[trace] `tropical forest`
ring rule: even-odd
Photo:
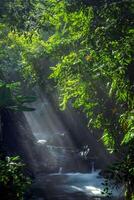
[[[133,56],[134,32],[134,0],[0,0],[0,200],[134,200],[134,60]]]

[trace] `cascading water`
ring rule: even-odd
[[[36,148],[38,152],[37,161],[38,167],[37,171],[41,171],[47,167],[50,171],[53,170],[57,170],[56,168],[60,167],[60,160],[61,160],[64,153],[63,151],[62,154],[57,151],[61,151],[64,146],[64,141],[70,145],[71,146],[73,146],[73,144],[69,137],[67,135],[67,131],[66,129],[55,112],[51,104],[45,96],[39,91],[38,92],[39,99],[32,105],[37,109],[33,112],[27,112],[26,111],[25,116],[31,129],[36,141]],[[62,138],[66,137],[66,139],[65,140]]]
[[[95,172],[89,173],[54,173],[47,175],[43,177],[41,174],[41,176],[37,178],[36,183],[34,186],[35,189],[37,187],[41,189],[41,188],[45,191],[50,191],[47,195],[47,199],[51,200],[55,199],[60,200],[77,200],[75,199],[82,200],[95,200],[95,199],[99,200],[103,199],[108,200],[102,193],[103,189],[104,178],[99,176],[99,174],[100,170],[96,170]],[[112,195],[110,199],[113,200],[117,200],[122,198],[122,192],[120,195],[120,190],[109,188],[112,190]]]
[[[63,169],[61,166],[59,169],[59,172],[57,173],[61,174]]]
[[[95,164],[93,160],[91,163],[91,173],[94,173],[95,171]]]
[[[73,200],[77,199],[84,200],[88,199],[91,197],[98,199],[103,197],[102,192],[103,188],[102,183],[105,180],[101,177],[99,175],[100,170],[95,170],[95,162],[93,161],[90,162],[90,173],[88,170],[83,173],[79,171],[80,167],[78,168],[79,164],[82,167],[83,164],[82,159],[77,164],[75,156],[79,157],[78,153],[74,146],[74,143],[70,137],[66,128],[56,113],[51,104],[45,96],[39,91],[39,97],[38,101],[34,103],[33,107],[37,109],[33,112],[29,112],[25,113],[25,116],[34,136],[36,141],[35,145],[38,153],[35,159],[37,164],[37,170],[36,177],[31,189],[32,196],[36,196],[36,200],[40,199],[39,198],[51,200]],[[66,172],[72,162],[74,162],[77,169],[77,173],[72,171],[73,172]],[[118,192],[115,190],[113,193],[114,198],[117,196]],[[28,200],[33,198],[32,197],[28,197]],[[64,167],[64,173],[62,172]],[[79,197],[76,195],[80,195]]]

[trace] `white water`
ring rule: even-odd
[[[102,183],[104,183],[104,178],[99,176],[100,169],[95,171],[90,173],[54,173],[49,175],[50,179],[54,177],[57,177],[57,180],[63,176],[63,182],[61,181],[58,186],[58,184],[57,183],[57,187],[61,187],[63,191],[64,189],[66,193],[80,192],[84,192],[87,196],[91,196],[102,197],[105,195],[102,195],[103,187]],[[115,197],[120,197],[122,196],[122,192],[123,191],[110,188],[110,191],[112,191],[112,196]]]
[[[72,147],[74,146],[73,142],[69,136],[68,131],[62,122],[49,101],[47,97],[42,94],[41,91],[38,91],[38,101],[34,102],[32,106],[37,109],[33,112],[26,112],[24,113],[27,121],[31,129],[33,135],[35,139],[35,147],[37,151],[38,153],[39,151],[37,158],[35,155],[34,159],[37,167],[36,167],[35,171],[40,171],[40,167],[42,171],[43,166],[48,167],[48,169],[50,169],[50,165],[55,165],[54,167],[59,165],[59,153],[57,153],[56,149],[51,147],[55,145],[56,145],[60,147],[64,147],[64,142],[69,145],[68,146]],[[43,146],[44,148],[46,147],[48,152],[45,155],[45,150],[40,151],[41,147],[43,150]]]
[[[34,102],[34,107],[36,108],[36,112],[31,112],[25,113],[25,115],[31,129],[36,140],[37,148],[44,145],[45,146],[49,147],[50,145],[49,152],[50,150],[49,158],[46,159],[46,154],[45,156],[44,151],[42,151],[41,160],[43,164],[56,163],[57,166],[58,164],[59,158],[59,154],[56,153],[56,149],[52,147],[49,143],[51,144],[51,143],[55,145],[55,141],[58,146],[64,147],[64,143],[65,139],[69,146],[73,147],[74,146],[73,142],[68,133],[68,131],[64,125],[60,120],[60,119],[54,111],[51,104],[49,102],[47,98],[43,96],[43,98],[38,100],[35,104]],[[96,163],[92,162],[91,163],[90,169],[91,173],[63,173],[63,169],[64,168],[60,167],[58,173],[54,173],[47,176],[47,178],[53,180],[56,176],[56,181],[54,187],[60,188],[60,192],[62,190],[68,193],[81,192],[85,193],[88,196],[93,196],[97,197],[96,199],[103,196],[104,195],[102,195],[104,178],[99,176],[99,174],[100,170],[95,170],[95,164]],[[120,197],[120,192],[116,190],[112,190],[112,192],[113,196],[117,196]],[[45,181],[43,180],[41,183],[41,187],[45,184],[43,183],[47,180],[45,176]],[[40,168],[40,162],[37,161],[37,163]],[[97,142],[96,144],[96,149],[97,147]],[[41,178],[43,179],[43,174]],[[66,136],[66,138],[63,137]]]
[[[61,166],[59,169],[59,172],[57,173],[61,174],[63,169]]]
[[[93,160],[91,163],[91,172],[94,173],[95,171],[95,164]]]

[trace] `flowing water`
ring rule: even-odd
[[[93,160],[91,163],[91,172],[94,173],[95,171],[95,165],[94,167],[95,164]]]
[[[113,192],[111,197],[106,197],[102,195],[103,187],[102,183],[104,182],[104,178],[99,176],[99,170],[94,172],[88,173],[54,173],[46,175],[41,174],[37,176],[35,181],[32,187],[32,195],[35,196],[35,199],[41,198],[45,200],[90,200],[94,199],[95,200],[107,199],[117,200],[122,199],[122,194],[121,190],[111,189],[113,188],[109,189]]]
[[[33,105],[37,110],[33,112],[25,113],[25,116],[34,136],[36,141],[35,146],[37,153],[34,159],[35,163],[35,178],[31,188],[27,195],[27,200],[93,200],[110,199],[117,200],[122,199],[122,193],[121,189],[117,190],[111,188],[113,197],[109,198],[102,195],[104,178],[99,175],[100,170],[95,169],[96,161],[92,159],[88,165],[87,163],[87,170],[83,172],[78,170],[83,170],[83,161],[79,156],[74,144],[68,133],[68,131],[64,125],[61,121],[59,117],[46,97],[40,93],[40,97],[37,102]],[[73,167],[70,167],[71,163],[73,163]],[[75,167],[75,172],[73,171]]]

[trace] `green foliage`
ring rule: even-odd
[[[77,12],[69,13],[66,12],[66,7],[64,1],[61,1],[59,6],[57,5],[55,0],[55,18],[49,18],[49,23],[56,27],[53,35],[49,37],[48,41],[46,43],[46,47],[51,56],[55,56],[58,63],[55,67],[52,68],[53,72],[50,78],[55,78],[60,94],[60,105],[64,110],[68,101],[71,99],[72,104],[77,108],[83,108],[90,120],[89,124],[95,127],[106,126],[107,134],[104,130],[105,140],[105,144],[107,143],[106,136],[113,138],[111,135],[111,129],[119,129],[119,115],[126,110],[121,108],[128,102],[128,104],[133,104],[133,99],[127,97],[131,95],[130,89],[130,83],[128,79],[126,79],[126,73],[128,66],[132,61],[132,46],[133,38],[131,24],[127,23],[121,24],[120,19],[124,9],[123,6],[127,7],[129,13],[128,21],[130,21],[133,10],[129,7],[133,5],[128,3],[120,4],[111,4],[109,12],[109,7],[105,6],[97,12],[98,20],[90,7],[83,10],[78,10]],[[106,113],[109,109],[109,119],[106,121]],[[78,31],[77,27],[77,23],[81,25]],[[113,38],[116,33],[119,38]],[[118,13],[114,16],[112,15],[116,12]],[[119,31],[120,31],[124,34],[120,35]],[[95,22],[98,25],[93,26]],[[112,23],[109,23],[111,19]],[[118,130],[114,130],[116,133]],[[110,105],[112,101],[112,105]],[[117,142],[115,141],[111,143]]]
[[[111,189],[110,188],[110,183],[106,178],[103,184],[102,182],[102,184],[104,188],[102,192],[102,196],[103,195],[107,197],[111,197],[112,193]]]
[[[113,182],[113,185],[114,187],[118,185],[122,186],[123,183],[126,193],[125,191],[126,200],[132,200],[133,198],[134,188],[133,184],[134,180],[134,164],[133,153],[134,149],[132,144],[131,149],[130,146],[128,150],[126,150],[127,154],[127,156],[122,155],[122,157],[124,157],[125,158],[115,163],[108,167],[107,171],[106,172],[107,179],[110,181],[112,178]]]
[[[13,0],[15,1],[8,0],[4,0],[0,2],[0,21],[6,23],[10,28],[19,30],[24,31],[28,29],[30,25],[29,23],[35,22],[33,21],[36,20],[32,18],[32,13],[31,13],[34,9],[34,3],[37,1],[33,0]]]
[[[8,192],[8,194],[4,194],[3,199],[5,195],[9,195],[7,196],[11,199],[10,200],[14,199],[23,200],[24,194],[26,192],[27,188],[31,183],[31,179],[25,176],[24,177],[23,167],[24,169],[24,164],[23,164],[18,156],[14,157],[7,157],[4,159],[2,159],[0,158],[0,192],[2,192],[1,190],[3,190],[6,192]]]
[[[104,133],[102,137],[103,142],[104,144],[111,153],[114,151],[114,146],[115,148],[114,142],[115,142],[112,134],[109,133],[107,129],[104,129]]]
[[[69,101],[76,109],[79,109],[86,113],[87,117],[89,120],[88,126],[103,129],[103,134],[102,139],[106,147],[111,153],[116,151],[120,154],[126,150],[127,153],[122,158],[124,165],[120,165],[121,169],[126,171],[122,178],[119,168],[113,170],[118,171],[117,177],[113,177],[117,180],[119,175],[124,181],[123,177],[129,174],[129,169],[133,170],[133,161],[130,163],[129,168],[127,164],[128,162],[127,152],[131,159],[133,160],[130,151],[134,152],[132,146],[133,139],[134,123],[133,119],[134,99],[133,91],[134,83],[131,74],[133,70],[131,66],[133,63],[133,48],[132,48],[134,39],[133,24],[134,3],[129,1],[123,1],[100,5],[98,9],[87,5],[83,7],[77,7],[77,9],[68,9],[68,4],[61,0],[58,5],[56,0],[53,0],[53,5],[50,9],[53,14],[53,18],[49,16],[50,10],[48,12],[48,17],[49,25],[53,31],[44,45],[49,56],[55,60],[55,66],[51,67],[52,71],[50,78],[54,79],[61,98],[59,98],[61,109],[65,109]],[[123,182],[128,183],[131,176]]]
[[[134,142],[134,112],[132,109],[132,111],[124,113],[124,114],[120,116],[120,123],[122,124],[122,128],[124,129],[125,134],[123,139],[122,144],[127,144],[132,143],[133,140]]]
[[[27,103],[31,103],[35,101],[37,99],[33,96],[27,96],[17,95],[16,92],[16,87],[18,90],[18,83],[12,83],[8,84],[4,83],[1,83],[0,86],[0,109],[10,109],[18,111],[32,111],[36,109],[29,107],[24,104]]]
[[[35,59],[34,55],[36,55],[37,56],[40,51],[40,47],[39,49],[40,44],[38,44],[39,40],[39,36],[35,32],[35,34],[32,38],[32,33],[30,32],[26,34],[31,38],[27,39],[23,32],[21,36],[19,34],[12,31],[11,32],[9,28],[7,28],[5,24],[0,24],[0,31],[1,35],[0,40],[0,47],[1,51],[0,56],[0,70],[2,74],[0,78],[5,80],[5,79],[9,81],[7,82],[15,81],[19,76],[21,80],[21,82],[24,82],[29,81],[30,83],[34,83],[36,78],[35,73],[33,69],[32,62],[33,64],[33,59]]]
[[[127,77],[127,72],[129,65],[133,62],[132,53],[133,33],[131,23],[132,25],[133,3],[124,2],[118,4],[114,3],[109,5],[104,5],[97,11],[89,7],[72,12],[67,12],[65,2],[61,1],[59,6],[54,0],[55,6],[53,12],[55,12],[55,16],[53,19],[49,18],[49,21],[55,29],[54,34],[51,35],[46,43],[46,49],[51,56],[54,57],[57,63],[52,69],[52,73],[50,77],[56,79],[57,87],[60,93],[60,104],[62,109],[64,110],[69,100],[71,101],[73,106],[78,109],[83,109],[89,119],[89,126],[92,126],[96,128],[104,127],[104,135],[102,138],[107,147],[109,145],[115,149],[121,141],[118,141],[118,133],[122,131],[120,122],[120,116],[127,111],[128,107],[124,104],[130,105],[130,111],[134,102],[132,96],[130,81]],[[127,14],[123,14],[127,8]],[[126,21],[123,23],[123,19]]]

